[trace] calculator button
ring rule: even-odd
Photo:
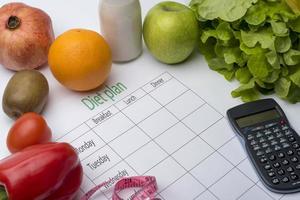
[[[284,158],[285,157],[284,153],[278,153],[278,157],[280,158]]]
[[[269,135],[273,133],[269,130],[265,130],[264,133],[265,135]]]
[[[291,179],[293,180],[297,180],[299,178],[298,175],[294,174],[295,175],[291,175]]]
[[[259,132],[256,134],[257,139],[258,138],[259,138],[263,136],[263,134]]]
[[[268,143],[262,143],[262,148],[266,148],[270,146]]]
[[[282,149],[281,146],[277,145],[275,145],[274,150],[277,151],[278,151]]]
[[[260,138],[259,142],[262,143],[266,141],[266,139],[262,137],[263,138]]]
[[[275,155],[271,155],[270,157],[269,155],[269,160],[272,161],[276,160],[276,156]]]
[[[275,176],[275,172],[271,171],[272,172],[268,172],[268,176],[270,177],[274,177]]]
[[[300,170],[300,165],[299,163],[296,167],[297,170]]]
[[[270,164],[268,164],[263,167],[267,170],[270,170],[272,168]]]
[[[298,158],[297,157],[293,157],[292,159],[291,157],[291,161],[295,163],[298,162]]]
[[[272,146],[277,145],[279,143],[275,140],[272,140],[271,143]]]
[[[277,138],[280,138],[284,136],[282,133],[278,132],[276,135]]]
[[[265,136],[271,136],[272,132],[270,131],[266,131],[265,134]]]
[[[276,185],[279,184],[280,180],[279,182],[279,179],[275,178],[273,180],[272,178],[272,183]]]
[[[247,138],[249,141],[254,139],[254,136],[251,134],[247,136]]]
[[[288,165],[289,163],[289,161],[287,160],[285,160],[283,161],[282,162],[283,165]]]
[[[286,130],[288,131],[285,131],[285,135],[287,136],[292,135],[292,132],[290,130]]]
[[[289,148],[290,146],[291,145],[287,143],[283,143],[282,146],[284,148]]]
[[[293,137],[291,137],[287,140],[289,140],[289,142],[293,142],[297,140]]]
[[[289,167],[285,170],[287,170],[287,172],[293,172],[295,170],[291,167]]]
[[[269,146],[265,151],[267,154],[272,152],[272,150]]]
[[[291,156],[295,153],[291,150],[289,150],[288,152],[287,150],[287,155]]]
[[[256,131],[262,130],[266,127],[262,126],[258,126],[258,127],[252,129],[251,131],[255,132]]]
[[[259,156],[264,155],[264,152],[262,151],[257,151],[256,155]]]
[[[271,140],[275,139],[276,138],[272,135],[271,135],[266,139]]]
[[[262,163],[266,163],[267,162],[267,158],[261,158],[260,161]]]
[[[287,141],[288,140],[284,138],[280,138],[280,141],[278,142],[283,143]]]
[[[255,140],[251,140],[250,145],[252,146],[257,144],[257,141]]]
[[[282,182],[286,183],[289,182],[289,178],[288,177],[284,177],[282,180]]]
[[[276,133],[280,132],[280,129],[279,128],[275,128],[274,127],[273,132]]]
[[[282,128],[282,130],[288,130],[290,128],[286,125],[283,125]]]
[[[270,128],[277,125],[277,123],[272,123],[265,125],[265,128]]]
[[[258,145],[254,145],[253,148],[254,151],[260,150],[262,148]]]
[[[273,165],[275,168],[279,168],[281,166],[280,163],[276,162],[278,163],[274,163]]]
[[[298,143],[294,143],[296,144],[293,144],[293,148],[296,149],[300,147]]]
[[[284,175],[285,173],[286,172],[282,169],[281,169],[276,172],[280,175]]]

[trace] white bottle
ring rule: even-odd
[[[99,6],[100,19],[101,31],[104,37],[109,44],[111,48],[112,52],[112,58],[114,62],[126,62],[134,59],[138,57],[142,52],[142,23],[141,8],[139,0],[102,0]]]

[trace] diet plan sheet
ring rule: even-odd
[[[171,74],[166,71],[138,88],[132,93],[88,119],[61,137],[57,141],[71,143],[81,159],[84,170],[84,179],[81,189],[82,194],[104,181],[108,182],[92,199],[105,200],[111,199],[113,186],[116,182],[124,177],[142,175],[156,176],[158,184],[158,198],[169,200],[206,200],[215,199],[230,200],[235,199],[250,200],[254,198],[263,199],[284,199],[285,196],[269,192],[262,184],[255,173],[243,149],[224,116],[204,99]],[[91,110],[118,94],[126,90],[126,85],[119,83],[112,87],[106,87],[103,92],[82,99],[82,103]]]

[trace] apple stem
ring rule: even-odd
[[[10,16],[7,22],[6,27],[11,30],[14,30],[18,28],[21,24],[21,19],[16,16]]]

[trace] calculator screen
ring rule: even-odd
[[[260,113],[254,114],[250,116],[243,117],[236,120],[237,123],[240,128],[245,128],[245,127],[254,125],[260,123],[275,119],[282,117],[276,109],[272,109],[272,110],[265,111]]]

